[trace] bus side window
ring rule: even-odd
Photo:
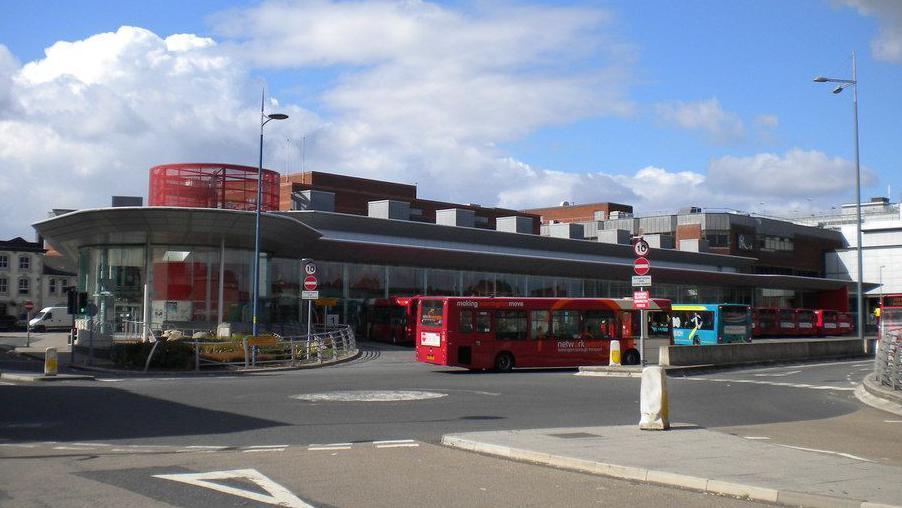
[[[458,327],[458,331],[464,333],[473,333],[473,311],[469,310],[461,310],[460,313]]]
[[[487,311],[478,311],[476,315],[476,332],[483,333],[491,332],[491,314]]]
[[[530,311],[530,327],[529,340],[544,340],[548,338],[548,325],[549,311],[543,311]]]
[[[527,313],[524,311],[499,310],[495,312],[495,335],[497,340],[522,340],[526,339],[527,331]]]
[[[562,340],[576,339],[580,338],[581,324],[581,312],[574,310],[557,310],[553,312],[552,327],[552,334],[555,339]]]

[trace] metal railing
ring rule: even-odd
[[[902,390],[902,329],[895,329],[891,330],[881,330],[875,360],[875,378],[877,382],[894,390]]]
[[[352,329],[348,324],[330,327],[318,327],[311,335],[304,334],[281,336],[276,334],[253,337],[249,336],[237,336],[232,339],[211,339],[212,333],[203,338],[195,334],[196,330],[170,331],[168,340],[157,340],[147,357],[144,370],[148,370],[158,345],[172,342],[190,347],[194,357],[194,369],[198,371],[201,367],[228,366],[242,368],[252,368],[264,366],[297,366],[335,361],[353,356],[357,351],[356,338]]]

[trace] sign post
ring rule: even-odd
[[[639,236],[633,244],[633,250],[636,257],[634,261],[634,273],[637,275],[632,278],[632,286],[638,288],[638,291],[634,291],[633,296],[634,307],[640,311],[640,343],[639,347],[640,355],[640,366],[646,367],[645,343],[648,335],[648,315],[647,311],[650,307],[650,293],[646,288],[651,288],[650,264],[647,259],[650,249],[649,243]]]
[[[29,301],[24,302],[24,307],[27,312],[26,331],[26,343],[25,347],[30,347],[30,337],[31,327],[30,322],[32,318],[32,312],[34,305],[32,301],[28,300]]]
[[[312,326],[312,302],[318,298],[318,290],[317,292],[318,281],[316,275],[317,267],[313,260],[305,257],[302,261],[305,276],[303,284],[303,290],[301,296],[303,300],[307,300],[308,305],[307,328],[307,341],[309,342],[311,336]]]

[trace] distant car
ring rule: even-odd
[[[18,321],[16,316],[5,315],[0,317],[0,331],[10,331],[18,329]]]

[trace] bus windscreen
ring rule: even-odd
[[[443,311],[443,302],[439,300],[423,300],[421,307],[421,326],[432,328],[441,328],[443,323],[442,313]]]

